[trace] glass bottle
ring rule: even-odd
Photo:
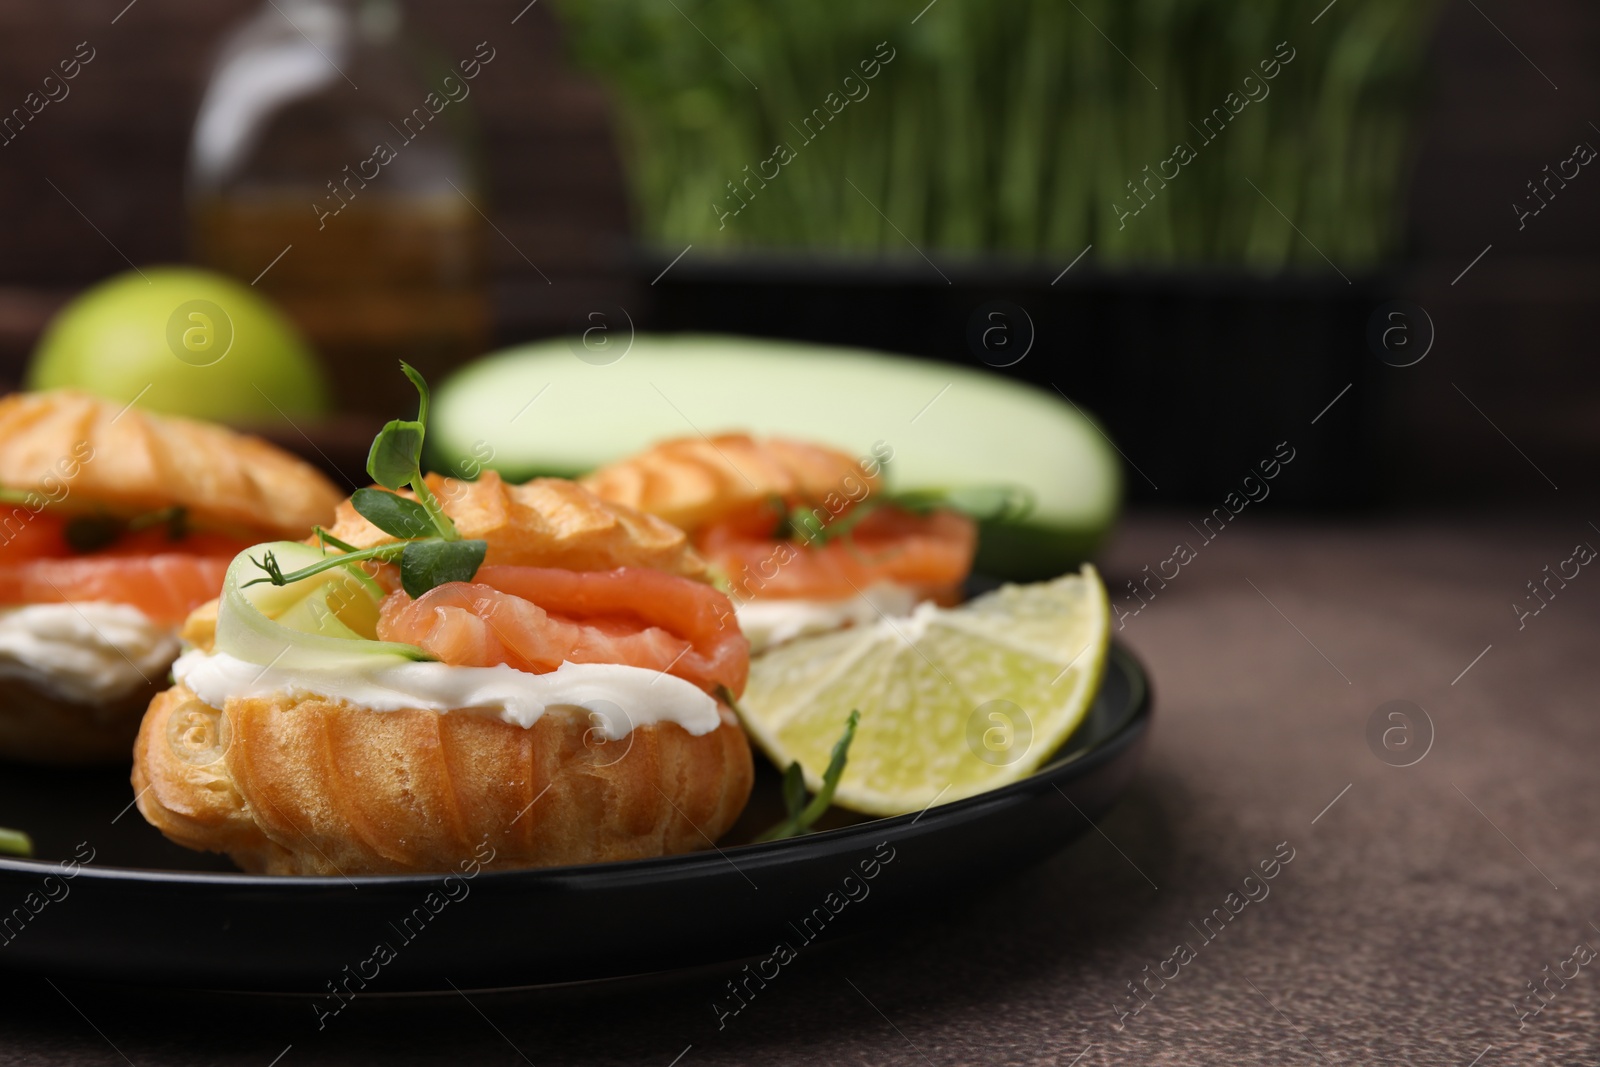
[[[470,149],[473,129],[465,101],[492,50],[485,47],[449,67],[428,63],[401,32],[401,14],[393,0],[272,0],[226,38],[202,101],[192,139],[186,192],[192,251],[198,262],[253,283],[280,304],[318,347],[344,409],[393,416],[415,403],[415,393],[397,370],[396,359],[406,359],[432,380],[488,347],[490,326],[479,187]]]

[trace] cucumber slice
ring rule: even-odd
[[[823,442],[866,456],[879,441],[894,450],[887,474],[896,491],[1000,483],[1025,486],[1035,495],[1035,510],[1023,520],[984,524],[977,567],[998,577],[1027,580],[1071,571],[1094,551],[1115,519],[1121,492],[1120,466],[1114,451],[1094,423],[1059,397],[990,372],[862,350],[723,336],[638,335],[623,359],[605,366],[579,360],[565,339],[511,348],[464,368],[436,389],[428,441],[435,469],[471,478],[487,465],[516,480],[542,474],[574,477],[666,438],[738,429]]]
[[[215,649],[247,662],[284,668],[370,670],[394,663],[430,659],[416,646],[374,640],[374,632],[384,588],[356,567],[339,567],[281,587],[269,583],[249,584],[265,574],[252,560],[271,550],[285,573],[317,563],[325,557],[319,549],[296,542],[276,542],[254,546],[234,558],[226,573],[216,631]]]
[[[345,623],[338,615],[346,599],[342,596],[330,596],[333,587],[325,583],[320,589],[298,601],[282,614],[271,619],[276,625],[301,633],[319,635],[347,640],[376,640],[373,634],[363,634]]]

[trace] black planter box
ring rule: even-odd
[[[1270,487],[1281,503],[1304,507],[1346,507],[1374,502],[1381,494],[1382,363],[1368,342],[1369,326],[1392,291],[1388,279],[1367,277],[1348,282],[1332,271],[1269,277],[1233,272],[1112,273],[1096,270],[1088,258],[1066,270],[1004,264],[838,261],[746,256],[721,259],[689,253],[667,270],[668,256],[639,266],[651,300],[638,326],[661,331],[710,331],[864,347],[995,368],[994,372],[1061,392],[1097,418],[1125,457],[1129,498],[1150,503],[1217,506],[1285,442],[1295,457]]]

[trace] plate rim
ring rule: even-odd
[[[570,883],[575,880],[625,881],[694,875],[704,866],[730,863],[729,853],[763,866],[801,848],[822,849],[886,831],[897,831],[930,815],[930,827],[972,816],[995,804],[1016,800],[1046,785],[1059,789],[1055,780],[1068,771],[1086,773],[1116,756],[1147,732],[1153,713],[1153,693],[1147,670],[1131,650],[1113,638],[1107,649],[1107,669],[1114,663],[1128,680],[1130,713],[1126,722],[1096,745],[1080,753],[1049,762],[1022,779],[960,799],[919,812],[876,818],[781,841],[755,842],[688,853],[611,862],[482,871],[475,879],[491,885],[513,880]],[[335,890],[418,888],[433,885],[452,872],[359,875],[277,875],[222,871],[194,871],[81,864],[73,877],[93,882],[235,889],[245,891],[264,889],[313,895]],[[64,861],[0,856],[0,879],[17,876],[46,876],[58,870]]]

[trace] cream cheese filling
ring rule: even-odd
[[[891,582],[881,582],[871,586],[855,597],[832,601],[781,598],[744,600],[736,605],[736,613],[741,629],[750,641],[752,653],[798,637],[877,622],[883,616],[899,617],[909,615],[920,597],[913,587]]]
[[[133,606],[99,602],[28,605],[0,611],[0,678],[24,680],[57,697],[79,703],[92,704],[115,701],[148,684],[163,681],[167,668],[181,648],[174,628],[156,623]]]
[[[262,666],[223,653],[192,650],[179,657],[173,668],[173,677],[208,705],[222,709],[229,698],[314,697],[341,700],[377,712],[416,709],[444,712],[466,711],[491,715],[527,729],[551,710],[580,710],[588,713],[595,730],[609,741],[624,738],[637,726],[674,722],[696,737],[714,731],[722,721],[716,701],[693,684],[664,672],[625,665],[564,663],[552,673],[532,674],[504,665],[488,667],[454,666],[436,662],[398,662],[385,656],[367,670],[315,670]]]

